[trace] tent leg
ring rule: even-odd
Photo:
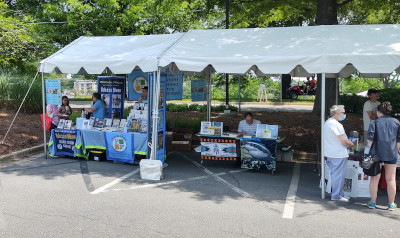
[[[152,139],[151,148],[150,159],[155,160],[156,158],[157,138],[157,130],[159,115],[158,109],[158,105],[160,90],[160,69],[158,69],[156,77],[154,77],[153,82],[154,82],[153,87],[153,97],[152,102],[153,120]]]
[[[239,74],[238,79],[239,88],[238,97],[238,111],[241,112],[241,86],[240,79],[241,81],[241,77]]]
[[[280,78],[279,82],[280,80],[280,101],[282,104],[282,75],[279,75],[279,80]]]
[[[212,95],[211,90],[211,68],[209,67],[208,81],[207,83],[208,87],[207,94],[207,121],[211,121],[211,93]]]
[[[321,187],[321,193],[322,199],[325,199],[325,170],[324,151],[324,146],[323,142],[324,134],[323,128],[325,120],[325,86],[326,88],[325,81],[325,73],[322,73],[321,86],[321,155],[320,153],[321,159],[321,182],[322,180]]]
[[[47,160],[47,141],[46,126],[46,118],[45,113],[46,115],[45,98],[45,89],[44,78],[44,74],[43,72],[41,73],[42,79],[42,98],[43,116],[43,124],[44,142],[44,151],[45,157]]]

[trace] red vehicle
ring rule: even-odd
[[[283,98],[286,99],[291,99],[295,100],[297,99],[299,95],[315,95],[316,93],[316,87],[310,86],[310,87],[307,93],[306,86],[306,84],[302,85],[304,86],[296,85],[291,87],[287,89],[286,90],[283,94]]]

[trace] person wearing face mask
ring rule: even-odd
[[[327,157],[327,164],[329,168],[331,175],[332,187],[331,200],[345,202],[346,202],[350,199],[344,196],[344,185],[346,169],[348,157],[348,147],[353,147],[354,145],[348,138],[346,134],[343,126],[340,122],[346,118],[345,109],[343,105],[333,105],[330,109],[330,118],[326,120],[323,128],[324,135],[323,139],[324,147],[324,156]]]

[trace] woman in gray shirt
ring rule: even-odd
[[[389,199],[388,210],[392,211],[396,209],[397,205],[394,201],[396,194],[396,173],[397,161],[399,157],[400,143],[400,122],[396,119],[391,117],[392,111],[392,107],[389,102],[384,102],[377,107],[377,114],[378,118],[370,124],[368,132],[368,144],[370,147],[375,138],[374,146],[371,149],[371,154],[378,155],[381,166],[384,165],[385,171],[385,177],[387,185],[388,201]],[[370,186],[371,201],[367,203],[367,207],[374,209],[376,206],[376,201],[379,181],[382,174],[380,174],[371,177]]]

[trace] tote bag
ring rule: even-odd
[[[46,126],[46,130],[50,130],[52,121],[52,117],[51,119],[47,114],[46,112],[45,114]],[[43,125],[43,114],[40,115],[42,122],[42,128],[44,128]]]

